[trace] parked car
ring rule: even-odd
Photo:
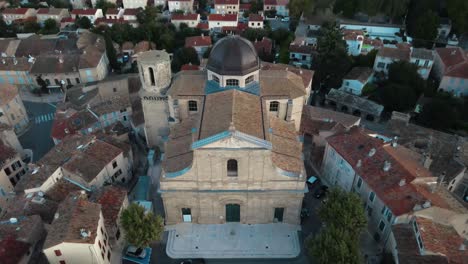
[[[309,177],[307,181],[307,185],[309,186],[309,190],[316,185],[320,183],[320,179],[316,177],[312,176],[310,177]]]
[[[204,259],[186,259],[188,260],[184,260],[179,264],[205,264],[205,263]]]
[[[319,199],[325,196],[328,191],[328,186],[322,185],[314,194],[314,196],[318,199]]]
[[[285,17],[280,20],[283,22],[289,22],[290,20],[290,18],[289,17]]]
[[[129,245],[131,246],[128,246],[125,254],[128,256],[136,258],[143,259],[146,257],[146,250],[143,248],[139,248]]]

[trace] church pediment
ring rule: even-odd
[[[271,149],[271,143],[265,140],[260,139],[246,134],[238,131],[227,131],[202,140],[194,142],[192,145],[192,149],[205,148],[203,149],[214,148],[229,148],[233,149],[240,148],[257,148]]]

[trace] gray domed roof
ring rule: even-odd
[[[255,49],[251,42],[238,36],[227,36],[218,41],[213,47],[208,60],[207,69],[221,75],[245,75],[259,69],[260,67],[260,61]]]

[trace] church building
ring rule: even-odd
[[[302,139],[298,134],[303,106],[308,100],[310,88],[305,86],[301,76],[285,69],[261,69],[260,60],[251,42],[238,36],[228,36],[218,41],[212,49],[206,69],[202,71],[182,71],[175,75],[170,86],[165,93],[167,97],[169,128],[169,135],[163,138],[165,151],[162,155],[162,172],[159,191],[163,200],[167,224],[190,222],[198,224],[222,224],[228,222],[237,222],[245,224],[256,224],[282,222],[292,224],[299,224],[306,177],[302,152]]]

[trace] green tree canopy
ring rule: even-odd
[[[302,13],[305,12],[309,12],[307,13],[313,12],[315,0],[290,0],[288,6],[290,13],[289,11],[290,16],[294,18],[299,19]]]
[[[336,0],[333,9],[334,13],[341,13],[345,16],[351,18],[358,12],[362,12],[370,16],[373,16],[379,13],[384,14],[392,18],[400,17],[404,15],[406,12],[409,0]]]
[[[433,39],[434,41],[438,33],[437,29],[439,25],[439,16],[435,12],[428,10],[417,18],[416,23],[418,25],[414,30],[412,36],[414,40],[413,44],[417,47],[421,47],[422,46],[428,48],[432,48],[433,44]]]
[[[55,19],[52,19],[50,18],[46,20],[45,19],[43,27],[40,31],[41,34],[55,34],[59,32],[59,28],[57,23]]]
[[[109,32],[106,31],[104,34],[105,41],[106,45],[106,53],[109,60],[109,63],[112,69],[115,70],[120,70],[121,65],[118,63],[117,58],[117,54],[113,44],[113,42]]]
[[[195,65],[199,65],[200,63],[198,55],[195,49],[191,47],[185,48],[187,47],[185,47],[176,51],[173,57],[171,65],[173,72],[177,72],[180,71],[182,65],[191,63],[191,64]]]
[[[75,23],[79,28],[86,29],[90,29],[92,26],[92,24],[89,18],[85,16],[81,17],[79,17],[77,18]]]
[[[105,15],[107,11],[107,9],[111,8],[115,8],[117,7],[116,4],[109,2],[105,0],[98,0],[95,5],[95,8],[99,9],[103,9],[102,10]]]
[[[124,230],[126,240],[132,245],[141,248],[147,247],[153,241],[157,241],[161,239],[161,236],[164,230],[164,225],[162,217],[158,215],[156,217],[152,212],[146,213],[145,208],[134,203],[132,203],[126,209],[122,211],[121,216],[121,220],[122,226]]]
[[[26,21],[23,26],[23,33],[38,33],[41,28],[39,24],[37,22],[33,21]]]
[[[458,34],[460,34],[468,32],[468,1],[464,0],[447,0],[447,10],[450,20],[451,18],[454,29]]]

